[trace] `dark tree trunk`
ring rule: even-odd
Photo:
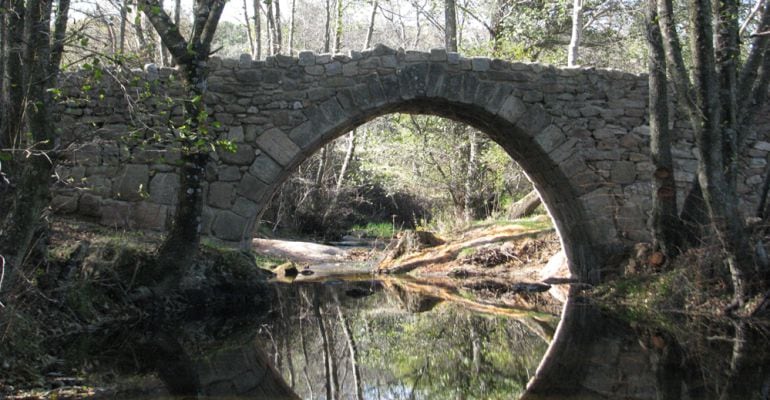
[[[187,127],[182,136],[176,136],[176,140],[181,148],[180,188],[178,194],[178,202],[170,231],[158,249],[158,259],[160,266],[169,268],[171,273],[180,272],[187,268],[196,255],[200,239],[200,229],[202,214],[202,185],[205,167],[208,160],[209,144],[213,141],[210,137],[206,107],[203,101],[207,85],[208,71],[206,64],[210,54],[210,48],[225,2],[224,0],[200,0],[193,11],[194,18],[190,41],[182,37],[178,27],[163,10],[158,0],[141,0],[140,4],[161,39],[163,44],[169,51],[179,69],[187,97],[184,103],[185,118]]]
[[[3,14],[6,26],[5,42],[6,46],[4,54],[3,96],[2,100],[3,108],[0,137],[0,148],[7,149],[17,148],[20,137],[23,115],[22,109],[23,105],[24,88],[22,70],[22,51],[25,7],[23,0],[5,0],[5,6],[9,11]]]
[[[364,44],[363,49],[366,49],[370,47],[374,30],[376,15],[378,7],[378,0],[372,0],[372,8],[369,25],[368,24],[367,32]]]
[[[445,8],[444,12],[445,18],[445,47],[447,51],[457,52],[457,30],[456,7],[455,0],[445,0],[444,4]]]
[[[67,0],[59,4],[54,32],[52,34],[50,17],[52,9],[52,1],[40,0],[30,0],[24,5],[17,3],[24,16],[23,40],[19,44],[22,48],[21,54],[26,68],[20,82],[28,104],[34,105],[25,109],[20,102],[19,108],[26,118],[26,128],[31,133],[30,144],[31,156],[17,164],[21,171],[19,175],[13,176],[18,180],[10,209],[5,219],[0,236],[0,254],[8,255],[6,274],[6,289],[13,290],[20,275],[21,264],[32,247],[35,235],[40,233],[44,224],[43,215],[49,201],[49,188],[54,165],[55,156],[52,152],[56,142],[55,130],[50,111],[52,99],[48,89],[54,86],[59,70],[58,61],[61,57],[59,43],[64,36],[69,5]],[[16,122],[20,128],[23,124],[19,115],[20,120]]]
[[[331,46],[331,5],[330,0],[326,0],[326,8],[325,6],[326,14],[324,36],[324,50],[323,48],[324,53],[330,52]]]
[[[337,305],[337,312],[347,341],[349,354],[350,358],[351,368],[353,372],[353,379],[356,392],[356,400],[363,400],[363,383],[361,380],[361,376],[358,359],[358,349],[349,320],[343,313],[339,300],[335,298]]]
[[[680,238],[681,226],[677,213],[676,196],[676,184],[674,178],[674,169],[669,128],[668,101],[665,56],[660,29],[658,25],[657,0],[648,0],[647,27],[647,37],[649,52],[649,98],[651,146],[651,155],[655,170],[653,174],[653,207],[651,220],[654,246],[668,257],[674,256],[681,249],[681,242]]]

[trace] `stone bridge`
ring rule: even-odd
[[[586,68],[567,69],[484,58],[467,58],[438,48],[429,52],[397,51],[379,45],[373,49],[341,55],[300,52],[298,57],[278,56],[255,62],[246,55],[239,60],[213,58],[210,63],[209,93],[205,99],[215,120],[221,123],[217,133],[237,143],[236,152],[216,151],[207,170],[203,233],[225,243],[248,246],[258,217],[278,187],[300,163],[328,142],[374,118],[394,112],[431,114],[462,122],[479,129],[504,148],[526,171],[553,217],[574,272],[585,279],[597,279],[603,256],[620,245],[649,238],[646,227],[651,201],[650,176],[653,168],[648,155],[649,136],[646,113],[647,77],[617,71]],[[132,72],[134,87],[106,82],[83,92],[84,73],[68,74],[63,81],[64,106],[61,121],[64,137],[83,144],[64,158],[58,172],[62,180],[77,184],[57,185],[54,207],[61,213],[75,213],[99,219],[102,224],[122,228],[165,229],[173,212],[177,183],[174,162],[179,157],[173,150],[157,146],[137,146],[125,139],[129,130],[143,135],[179,116],[179,106],[141,97],[142,88],[173,96],[182,94],[171,70],[152,67]],[[757,124],[762,135],[751,134],[742,163],[746,174],[740,178],[740,189],[745,205],[756,204],[770,146],[767,139],[767,118]],[[696,162],[686,121],[681,118],[674,122],[676,178],[682,192],[694,177]],[[157,111],[153,114],[130,113],[127,100],[133,96]]]

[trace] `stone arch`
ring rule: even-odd
[[[483,81],[472,71],[449,72],[443,63],[415,63],[395,70],[390,74],[371,74],[302,110],[307,119],[288,131],[275,127],[267,130],[255,140],[260,153],[252,168],[261,173],[251,192],[244,190],[238,195],[248,196],[258,205],[249,217],[241,240],[248,242],[261,209],[278,187],[298,165],[327,143],[370,120],[389,113],[431,114],[465,123],[485,133],[508,152],[522,167],[534,183],[554,220],[574,273],[583,279],[593,281],[598,279],[597,255],[602,246],[591,233],[611,230],[601,224],[605,221],[589,218],[580,196],[586,194],[585,179],[579,175],[588,172],[579,157],[564,162],[564,154],[553,155],[553,144],[565,137],[541,103],[527,104],[512,84]],[[215,225],[212,233],[217,234]]]

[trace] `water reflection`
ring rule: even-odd
[[[71,339],[64,343],[68,360],[98,388],[95,398],[218,398],[271,399],[649,399],[770,399],[770,373],[766,330],[752,321],[706,321],[682,315],[675,326],[616,315],[573,295],[555,334],[556,316],[537,311],[524,311],[492,307],[418,287],[411,281],[332,280],[322,283],[276,284],[257,294],[264,302],[240,308],[232,316],[217,310],[174,321],[151,321],[110,332]]]
[[[384,399],[509,399],[522,393],[547,347],[541,331],[533,331],[528,324],[505,315],[481,314],[432,296],[406,291],[402,286],[369,282],[349,283],[340,282],[334,285],[288,285],[280,288],[283,300],[279,306],[277,323],[263,329],[261,336],[276,365],[299,395],[304,398]]]

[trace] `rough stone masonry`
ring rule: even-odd
[[[469,58],[440,49],[423,52],[396,50],[380,45],[370,50],[333,55],[301,51],[297,57],[277,56],[254,62],[247,54],[238,60],[211,58],[209,92],[205,100],[217,125],[216,134],[237,144],[236,152],[214,150],[206,175],[203,233],[227,244],[249,246],[256,220],[276,189],[299,164],[326,143],[375,117],[396,112],[433,114],[473,125],[502,146],[525,169],[551,213],[574,271],[585,279],[596,279],[603,256],[614,249],[634,241],[648,240],[647,220],[651,205],[649,134],[647,118],[647,76],[589,68],[563,68],[477,57]],[[120,80],[105,77],[91,85],[87,72],[71,73],[62,79],[61,129],[68,151],[62,156],[53,204],[56,211],[97,219],[104,225],[118,228],[163,230],[169,224],[176,199],[178,152],[151,139],[181,115],[178,99],[183,94],[172,69],[159,69],[151,65]],[[756,206],[770,148],[767,113],[761,113],[742,155],[739,189],[746,214]],[[676,136],[674,152],[680,199],[695,175],[696,161],[686,119],[679,117],[672,123]]]

